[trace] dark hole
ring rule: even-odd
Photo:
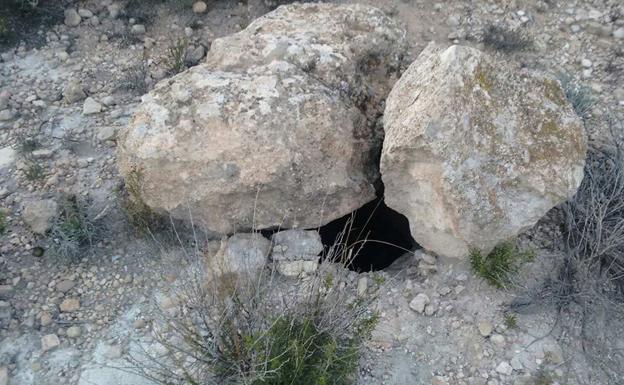
[[[380,197],[356,210],[352,213],[331,222],[319,228],[320,233],[326,252],[336,244],[344,244],[348,248],[353,247],[353,256],[347,264],[348,268],[354,271],[361,272],[376,271],[387,267],[398,258],[416,245],[411,235],[407,218],[388,207]]]

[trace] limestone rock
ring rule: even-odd
[[[582,179],[587,144],[585,134],[580,121],[566,100],[557,80],[516,68],[512,64],[495,61],[483,52],[469,47],[455,46],[445,49],[430,44],[407,70],[388,96],[384,118],[385,137],[381,162],[382,179],[385,185],[385,203],[409,218],[413,237],[424,248],[443,256],[466,257],[471,247],[476,247],[487,253],[499,242],[515,235],[536,223],[548,210],[573,195]]]
[[[271,245],[270,241],[258,233],[238,233],[226,240],[222,240],[223,246],[209,261],[209,268],[217,275],[233,273],[239,274],[242,273],[252,273],[260,270],[266,265]]]
[[[66,102],[71,104],[77,102],[86,98],[87,97],[83,89],[81,82],[78,80],[72,80],[66,85],[63,91],[63,96]]]
[[[27,202],[22,213],[22,218],[26,224],[30,227],[33,232],[37,234],[45,234],[50,228],[52,224],[52,220],[56,217],[58,207],[57,203],[52,199],[47,199],[41,200]]]
[[[271,258],[276,264],[276,268],[282,275],[289,276],[298,276],[313,273],[318,267],[319,254],[323,251],[323,245],[318,231],[307,231],[294,229],[279,232],[273,235],[272,240],[274,245],[272,251]]]
[[[55,334],[47,334],[49,335],[45,335],[41,338],[41,342],[42,350],[44,352],[54,349],[60,345],[60,341],[57,335]]]
[[[169,213],[176,218],[188,220],[190,210],[194,219],[210,230],[225,234],[257,228],[313,228],[349,213],[375,198],[374,184],[379,176],[375,160],[381,141],[381,132],[375,129],[374,118],[401,62],[405,33],[380,11],[374,8],[356,5],[299,4],[282,7],[255,21],[243,32],[214,41],[205,62],[156,85],[139,106],[129,127],[119,135],[119,168],[125,177],[139,177],[142,200],[156,211]]]
[[[194,3],[192,7],[193,12],[197,14],[205,13],[207,9],[207,4],[203,1],[198,1]]]
[[[86,115],[90,115],[98,113],[102,111],[102,105],[94,99],[90,97],[88,97],[85,101],[83,105],[83,114]]]
[[[78,298],[68,298],[64,300],[61,302],[60,307],[61,312],[74,312],[80,309],[80,303]]]
[[[64,14],[65,16],[64,22],[66,26],[74,27],[79,25],[81,21],[81,17],[78,12],[74,9],[72,8],[68,8],[70,9],[65,10]]]
[[[14,164],[17,153],[18,152],[11,147],[9,146],[6,147],[0,148],[0,169],[7,167],[8,167]]]
[[[424,312],[425,308],[426,305],[430,303],[430,299],[427,295],[423,293],[419,293],[419,294],[415,296],[409,304],[409,307],[414,311],[421,314]]]

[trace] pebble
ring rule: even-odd
[[[72,312],[76,311],[80,309],[80,303],[78,299],[76,298],[68,298],[66,299],[61,302],[60,307],[61,312]]]
[[[62,280],[56,284],[56,290],[60,292],[65,293],[72,289],[75,285],[75,282],[71,280]]]
[[[49,335],[44,335],[41,339],[41,343],[43,352],[46,352],[54,349],[60,345],[60,341],[57,335],[55,334],[47,334]]]
[[[53,317],[52,316],[50,313],[46,312],[45,312],[41,314],[40,321],[41,326],[44,327],[49,326],[52,322]]]
[[[9,381],[9,372],[7,367],[5,366],[1,366],[0,369],[0,385],[8,385]]]
[[[75,9],[71,8],[66,10],[65,11],[65,18],[64,22],[66,26],[74,27],[79,25],[81,21],[81,17]]]
[[[203,1],[198,1],[193,4],[192,9],[194,13],[199,14],[203,13],[207,11],[207,4]]]
[[[513,371],[513,367],[507,362],[506,361],[502,361],[496,368],[496,371],[501,374],[507,375],[511,375]]]
[[[78,326],[72,326],[68,328],[66,332],[67,336],[71,338],[75,338],[79,337],[82,333],[82,331],[80,327]]]
[[[93,17],[93,13],[90,10],[82,8],[78,10],[78,14],[82,17],[85,18],[89,18]]]
[[[90,97],[88,97],[85,101],[83,107],[83,114],[85,115],[89,115],[98,113],[102,111],[102,105],[94,99]]]
[[[146,322],[143,318],[139,318],[134,321],[133,322],[133,327],[136,329],[140,329],[146,326]]]
[[[613,31],[613,37],[617,39],[624,39],[624,27],[621,27]]]
[[[503,335],[499,334],[493,334],[490,338],[491,341],[498,346],[503,346],[505,343],[505,339]]]
[[[146,29],[144,25],[142,24],[136,24],[131,27],[131,32],[134,34],[141,35],[146,33]]]
[[[414,311],[421,314],[424,312],[425,308],[426,305],[429,304],[430,300],[428,296],[427,295],[423,293],[419,293],[419,294],[415,296],[409,304],[409,307]]]
[[[367,288],[367,277],[362,277],[358,280],[357,285],[357,295],[360,297],[364,296],[366,294]]]
[[[478,329],[480,334],[484,337],[490,336],[491,332],[492,334],[493,328],[492,323],[488,320],[482,320],[478,322]]]

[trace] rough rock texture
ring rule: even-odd
[[[375,160],[381,141],[381,134],[375,130],[374,111],[392,83],[392,76],[400,65],[405,33],[377,9],[369,7],[308,4],[283,6],[256,21],[240,33],[215,41],[204,63],[157,85],[143,100],[130,125],[120,136],[119,165],[123,176],[139,176],[143,201],[156,210],[169,212],[176,218],[189,219],[189,209],[195,221],[216,232],[228,233],[256,228],[313,228],[346,214],[375,198],[374,184],[379,176]]]
[[[24,205],[24,209],[22,214],[22,218],[26,224],[30,227],[33,232],[39,234],[45,234],[51,227],[53,218],[56,217],[58,205],[53,199],[47,199],[45,200],[40,200],[28,202]]]
[[[442,49],[431,44],[407,70],[388,96],[384,121],[386,133],[381,160],[381,170],[387,204],[408,217],[413,237],[425,248],[441,255],[456,257],[465,257],[472,246],[488,252],[499,242],[518,233],[532,225],[550,209],[574,194],[582,179],[586,147],[585,133],[556,80],[512,67],[508,64],[496,61],[476,49],[458,46]]]
[[[273,235],[272,240],[274,245],[272,251],[271,258],[274,262],[278,271],[283,275],[288,276],[298,276],[305,273],[309,274],[317,270],[319,261],[319,255],[323,250],[323,246],[320,235],[317,231],[307,231],[294,229],[279,232]]]

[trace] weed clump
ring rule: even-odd
[[[187,67],[186,62],[186,57],[188,45],[188,42],[186,38],[179,38],[169,46],[167,51],[167,55],[165,59],[166,64],[170,75],[174,75],[179,73],[183,71]]]
[[[1,209],[0,210],[0,235],[4,234],[7,228],[7,215],[5,211]]]
[[[378,286],[372,285],[366,296],[355,296],[353,291],[345,288],[352,272],[329,260],[341,260],[340,256],[327,256],[315,271],[297,285],[277,274],[274,266],[267,263],[262,270],[252,273],[230,273],[222,275],[207,267],[206,257],[199,247],[196,252],[184,251],[183,256],[175,256],[176,263],[180,265],[180,258],[189,258],[170,294],[167,303],[175,303],[175,307],[164,309],[158,305],[152,327],[154,338],[167,352],[166,357],[157,359],[148,353],[130,354],[129,360],[135,371],[160,385],[205,384],[298,385],[346,385],[355,383],[362,344],[370,338],[379,318],[373,306]]]
[[[509,284],[511,275],[518,271],[519,263],[524,260],[531,259],[534,254],[530,251],[520,251],[513,242],[507,241],[496,246],[487,256],[483,256],[482,252],[474,247],[470,252],[470,263],[474,272],[493,286],[499,288],[503,288]]]
[[[595,101],[589,88],[580,84],[576,83],[572,77],[566,74],[560,73],[558,77],[564,91],[566,98],[572,106],[576,114],[585,121],[589,117]]]
[[[142,197],[141,192],[142,174],[140,169],[134,168],[125,179],[125,193],[121,198],[121,206],[130,225],[139,233],[147,233],[153,230],[161,229],[165,227],[165,220],[145,203]]]
[[[517,30],[513,30],[506,27],[492,24],[492,25],[487,26],[483,34],[482,41],[485,45],[496,50],[509,53],[511,52],[524,50],[530,48],[533,44],[532,40],[530,39],[521,32]]]
[[[82,201],[75,195],[63,194],[59,200],[59,212],[51,230],[51,235],[54,254],[62,258],[72,260],[78,257],[85,248],[93,245],[99,230],[93,218],[89,215],[86,202]]]

